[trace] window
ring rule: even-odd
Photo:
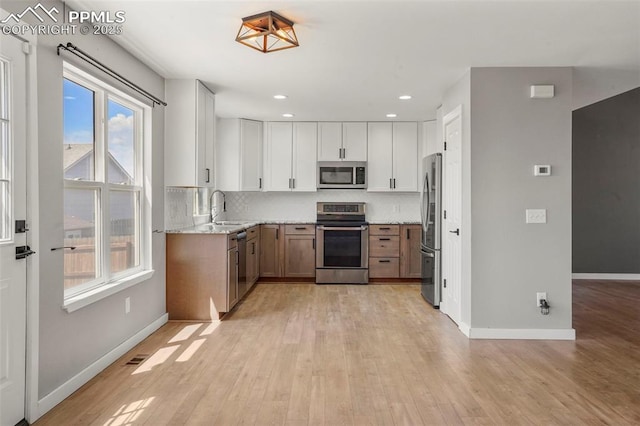
[[[143,226],[146,193],[143,156],[145,119],[149,117],[149,108],[128,96],[69,65],[65,65],[63,85],[63,104],[64,232],[64,245],[76,248],[64,252],[64,280],[65,298],[69,298],[140,273],[144,268],[147,237],[150,230]]]
[[[9,102],[9,79],[8,72],[9,64],[0,58],[0,243],[10,240],[12,238],[10,224],[12,221],[12,207],[10,203],[11,180],[12,176],[11,169],[10,131]]]

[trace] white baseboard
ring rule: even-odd
[[[505,329],[483,328],[471,328],[469,331],[468,337],[472,339],[509,339],[542,340],[575,340],[576,336],[575,329]]]
[[[572,279],[579,280],[640,280],[640,274],[614,273],[572,273]]]
[[[37,417],[30,420],[33,422],[46,413],[110,365],[162,326],[168,322],[168,314],[166,313],[134,335],[63,384],[49,394],[38,401],[37,413]]]
[[[461,321],[459,325],[459,328],[462,333],[469,338],[470,336],[470,331],[471,329],[469,325]]]

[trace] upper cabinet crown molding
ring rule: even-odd
[[[216,174],[217,188],[224,191],[261,191],[263,187],[263,123],[259,121],[234,118],[217,118],[216,159]]]
[[[318,161],[367,161],[367,122],[318,122]]]
[[[165,83],[167,106],[165,110],[165,186],[214,187],[215,161],[214,153],[215,135],[215,94],[199,81],[191,79],[168,79]]]

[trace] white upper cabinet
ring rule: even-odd
[[[294,135],[293,140],[292,163],[292,190],[297,191],[317,191],[316,177],[317,171],[317,123],[307,122],[298,122],[293,124]]]
[[[263,186],[262,166],[263,162],[262,150],[263,144],[263,123],[259,121],[240,119],[218,118],[217,123],[217,140],[216,173],[217,189],[225,191],[261,191]]]
[[[343,156],[343,160],[352,161],[367,161],[367,122],[345,122],[342,126],[342,136]]]
[[[165,110],[165,186],[214,187],[215,159],[214,154],[215,132],[215,95],[203,85],[200,81],[188,79],[167,79],[166,84],[166,92],[167,106]]]
[[[363,122],[320,122],[318,125],[318,161],[367,161],[367,124]]]
[[[416,122],[393,122],[393,172],[394,184],[393,190],[397,191],[410,192],[418,191],[418,128]]]
[[[275,122],[267,122],[266,127],[265,156],[265,178],[264,187],[266,191],[316,191],[316,177],[317,123],[311,123],[299,122],[295,123]]]
[[[391,191],[414,192],[418,190],[417,180],[418,166],[418,131],[416,122],[397,122],[393,123],[379,122],[369,122],[368,127],[368,191]]]

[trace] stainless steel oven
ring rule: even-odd
[[[316,245],[316,284],[364,284],[368,283],[368,241],[369,227],[365,219],[365,203],[326,203],[318,202],[317,206]]]

